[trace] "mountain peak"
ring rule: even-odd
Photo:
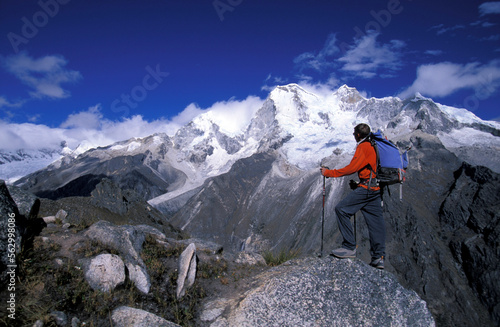
[[[425,97],[419,92],[415,92],[414,96],[408,99],[413,102],[422,101],[426,101],[424,100],[430,101],[434,101],[430,98]]]
[[[306,92],[301,86],[295,83],[289,83],[291,84],[284,85],[280,85],[276,86],[275,91],[276,89],[290,92],[296,92],[299,90],[305,92]]]
[[[351,104],[356,103],[362,100],[366,99],[360,94],[356,88],[347,86],[348,85],[344,84],[334,93],[342,102]]]

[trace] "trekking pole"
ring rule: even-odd
[[[323,176],[323,192],[322,211],[321,230],[321,244],[320,255],[322,258],[323,254],[323,246],[324,228],[324,222],[325,206],[326,184],[326,178],[327,177]]]
[[[354,233],[356,248],[358,247],[357,238],[357,231],[356,216],[356,212],[354,215]]]
[[[354,213],[354,234],[356,246],[356,248],[358,247],[357,240],[357,234],[356,213]],[[352,190],[356,190],[359,185],[359,183],[353,180],[350,180],[349,185]],[[371,174],[370,177],[371,179]]]
[[[324,226],[325,206],[326,186],[326,178],[327,177],[323,176],[323,181],[322,200],[322,210],[321,229],[321,242],[320,253],[320,257],[323,257],[323,246],[324,230]],[[323,168],[329,169],[329,168],[325,166],[320,166]]]

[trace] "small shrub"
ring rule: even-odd
[[[288,250],[282,249],[277,253],[271,251],[267,251],[263,253],[263,256],[268,266],[276,266],[280,265],[285,262],[298,257],[300,254],[300,250]]]
[[[104,253],[119,255],[118,251],[115,250],[97,241],[87,239],[82,247],[79,248],[76,252],[83,255],[88,258],[93,257],[99,254]]]
[[[145,264],[152,278],[160,276],[167,272],[168,268],[164,261],[169,258],[173,257],[177,259],[185,248],[183,245],[167,246],[163,244],[158,243],[155,237],[149,234],[146,238],[141,254],[141,257]]]
[[[197,273],[199,277],[206,279],[216,278],[220,278],[225,275],[228,269],[228,265],[226,260],[220,259],[212,259],[207,262],[203,262],[198,265],[197,269]]]

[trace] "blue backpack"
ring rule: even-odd
[[[369,139],[376,152],[377,162],[376,178],[382,191],[384,187],[395,184],[400,184],[400,198],[402,201],[402,185],[406,178],[406,170],[408,166],[408,151],[411,147],[402,153],[399,148],[385,137],[380,130],[370,134]]]

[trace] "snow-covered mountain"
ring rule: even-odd
[[[296,84],[275,87],[246,127],[240,123],[228,126],[228,119],[223,119],[209,111],[198,116],[171,136],[158,134],[143,138],[135,138],[82,152],[87,145],[83,145],[76,150],[68,153],[45,168],[19,179],[15,184],[42,196],[53,198],[71,195],[88,195],[88,189],[80,186],[85,183],[93,185],[106,176],[112,178],[119,187],[137,190],[152,205],[168,214],[176,213],[209,179],[229,172],[235,163],[254,154],[274,151],[280,158],[275,172],[286,178],[316,170],[325,160],[329,160],[329,165],[346,165],[355,148],[352,132],[356,123],[367,122],[374,130],[381,129],[391,139],[409,145],[411,135],[417,130],[437,137],[445,148],[469,164],[486,166],[496,172],[500,172],[500,158],[496,155],[484,155],[500,153],[500,123],[483,121],[468,111],[438,104],[417,94],[413,98],[402,100],[396,97],[376,98],[365,98],[354,88],[344,85],[334,92],[326,95],[308,91]]]
[[[469,111],[438,104],[417,94],[413,98],[404,100],[393,97],[365,99],[356,89],[344,85],[334,92],[326,96],[312,93],[295,84],[275,87],[248,126],[238,131],[231,126],[221,126],[221,122],[210,112],[202,113],[172,136],[156,135],[140,139],[132,139],[104,147],[94,148],[84,143],[73,152],[63,145],[60,150],[20,151],[0,154],[0,176],[11,181],[49,165],[45,171],[63,170],[77,162],[91,161],[95,163],[126,156],[146,155],[147,159],[145,163],[160,179],[167,181],[166,194],[151,203],[158,203],[199,187],[206,179],[226,172],[238,160],[269,149],[277,149],[292,166],[302,170],[317,168],[322,160],[333,153],[352,153],[354,148],[352,130],[357,123],[368,122],[375,129],[382,129],[390,138],[398,138],[415,130],[420,130],[438,137],[447,148],[470,163],[484,165],[500,173],[500,163],[497,156],[483,156],[483,152],[498,152],[500,148],[500,123],[481,120]],[[101,172],[88,168],[72,174],[71,180],[86,174],[97,174]],[[176,171],[182,176],[172,184],[171,171]],[[58,183],[50,182],[51,187],[60,187],[70,181],[65,179]]]

